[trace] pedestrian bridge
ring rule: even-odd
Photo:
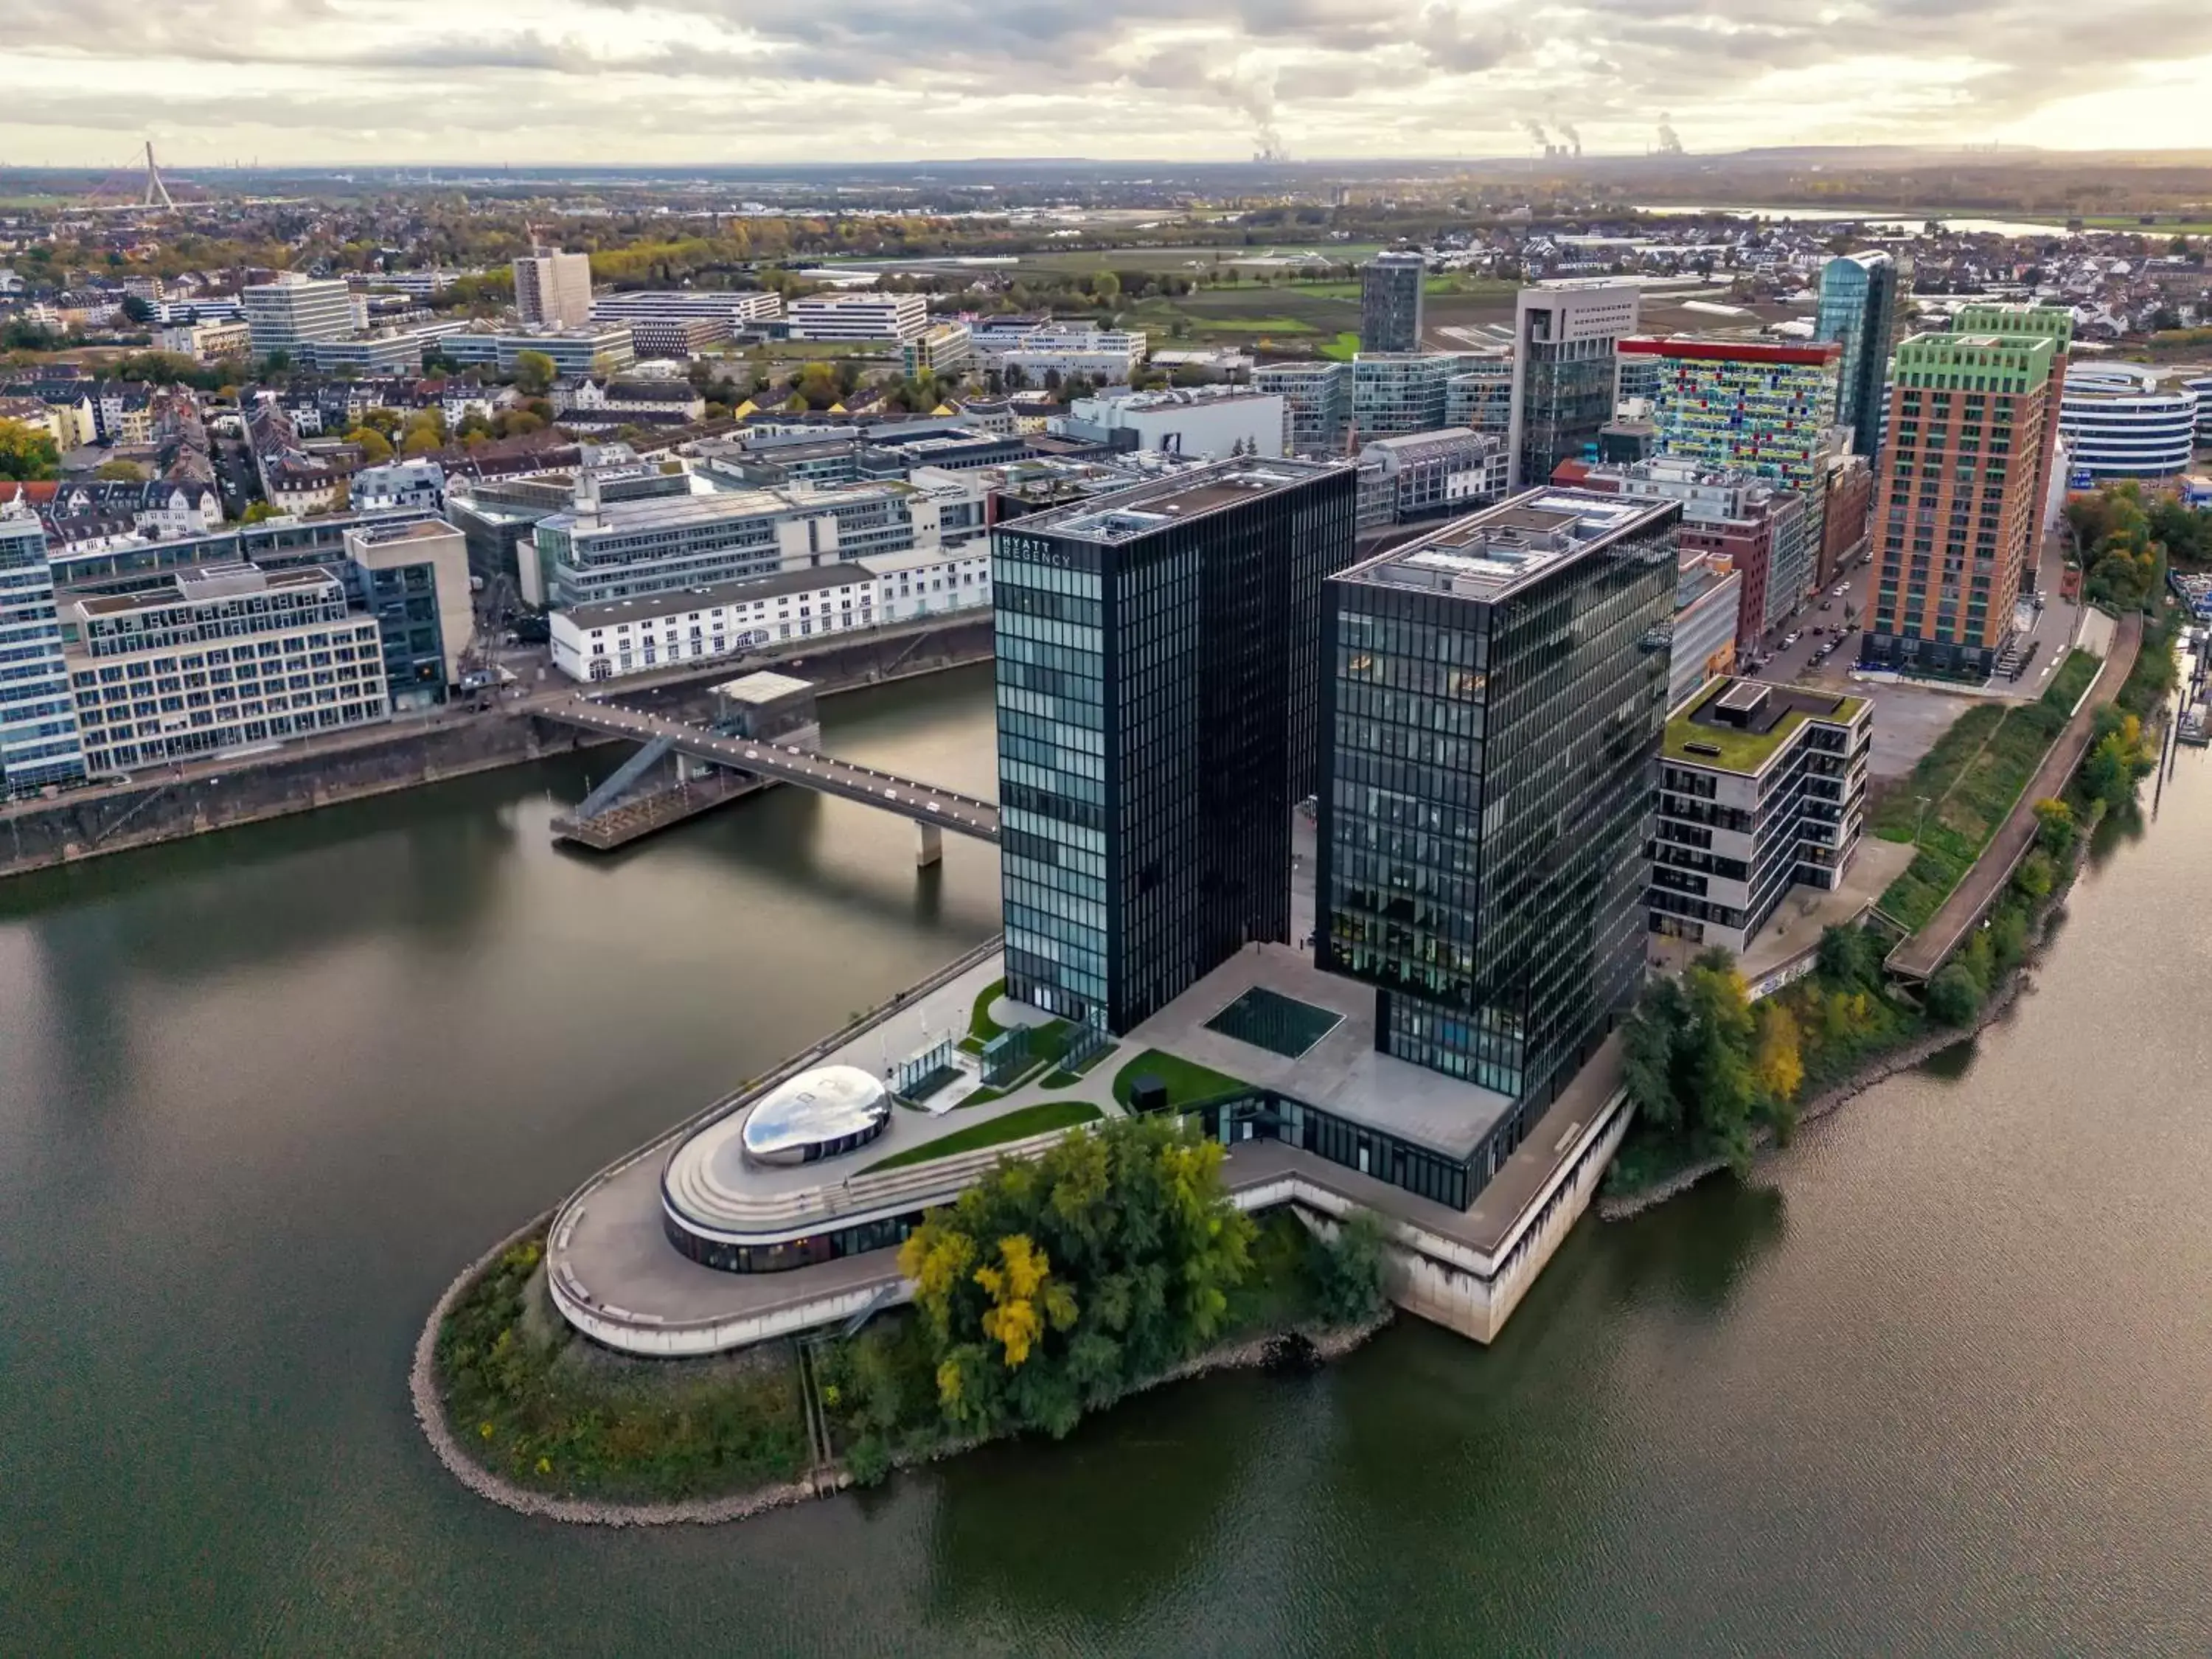
[[[908,818],[920,826],[919,861],[933,864],[945,831],[996,844],[1000,836],[999,807],[994,803],[798,747],[722,734],[708,727],[595,701],[580,692],[572,698],[533,710],[538,716],[600,733],[665,747],[697,760],[869,805]]]

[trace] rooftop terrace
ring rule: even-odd
[[[1863,700],[1746,679],[1721,680],[1667,725],[1662,753],[1668,761],[1755,775],[1783,749],[1791,737],[1808,719],[1848,724],[1865,706]]]

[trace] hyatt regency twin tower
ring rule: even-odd
[[[1113,495],[1109,501],[1024,518],[994,535],[996,605],[1002,878],[1009,994],[1043,1009],[1121,1033],[1142,1022],[1249,941],[1288,939],[1291,807],[1312,789],[1324,579],[1353,552],[1357,473],[1350,467],[1275,460],[1224,464]]]
[[[1291,943],[1291,825],[1297,803],[1317,796],[1315,965],[1376,988],[1376,1048],[1513,1100],[1512,1124],[1534,1121],[1633,997],[1644,962],[1644,910],[1676,571],[1677,505],[1552,489],[1531,491],[1362,562],[1356,558],[1356,471],[1344,465],[1233,460],[1017,521],[994,534],[1003,902],[1008,994],[1050,1012],[1126,1035],[1252,942]]]

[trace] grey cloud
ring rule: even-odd
[[[507,77],[550,82],[617,75],[662,82],[678,93],[705,81],[890,90],[894,99],[863,117],[897,124],[911,112],[897,97],[945,101],[1053,94],[1111,111],[1121,130],[1182,131],[1212,110],[1219,125],[1297,124],[1300,104],[1338,106],[1389,88],[1410,94],[1463,79],[1480,83],[1493,131],[1534,112],[1648,125],[1659,106],[1680,109],[1694,131],[1698,104],[1722,111],[1757,76],[1869,55],[1976,63],[1954,90],[1960,124],[2017,117],[2067,94],[2109,84],[2134,67],[2212,52],[2212,6],[2203,0],[2116,0],[2094,9],[2068,0],[1840,0],[1838,21],[1818,22],[1810,0],[1540,0],[1510,14],[1440,0],[595,0],[601,10],[688,15],[749,39],[757,52],[675,46],[611,60],[583,42],[513,26],[483,10],[446,17],[404,3],[376,14],[374,44],[348,46],[346,24],[365,17],[321,0],[184,0],[151,9],[121,0],[0,0],[0,33],[17,60],[63,58],[100,64],[161,60],[296,67],[305,109],[374,106],[383,125],[410,119],[404,100],[418,71],[472,84],[495,103]],[[1576,64],[1528,84],[1534,41],[1570,47]],[[0,120],[30,121],[37,78],[16,76]],[[1224,39],[1145,51],[1147,34],[1208,30]],[[1408,117],[1402,101],[1374,100],[1376,130]],[[111,105],[103,125],[139,125],[138,112]],[[1838,120],[1848,110],[1813,109],[1808,121]]]

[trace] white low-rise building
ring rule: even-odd
[[[441,465],[432,459],[417,458],[362,469],[352,477],[349,495],[352,510],[364,512],[417,507],[442,509],[446,477]]]
[[[1147,336],[1141,331],[1108,330],[1071,325],[1047,325],[1019,330],[975,328],[970,331],[979,364],[1036,385],[1049,374],[1064,378],[1079,375],[1105,384],[1125,384],[1146,359]]]
[[[919,550],[865,557],[820,568],[788,570],[725,583],[578,606],[551,613],[550,629],[554,665],[579,682],[603,681],[748,653],[799,640],[854,632],[960,611],[988,611],[991,603],[988,542],[979,538],[957,550]]]
[[[159,350],[190,356],[198,362],[211,362],[228,357],[246,357],[252,351],[251,327],[246,322],[192,322],[157,330],[155,338]]]
[[[1054,424],[1065,435],[1113,442],[1117,434],[1134,434],[1133,441],[1122,440],[1132,448],[1193,458],[1224,459],[1241,454],[1277,459],[1283,456],[1286,402],[1280,393],[1214,386],[1077,398],[1066,416]]]
[[[902,343],[922,333],[928,325],[927,301],[920,294],[846,293],[815,295],[796,301],[789,310],[793,334],[810,341],[895,341]]]

